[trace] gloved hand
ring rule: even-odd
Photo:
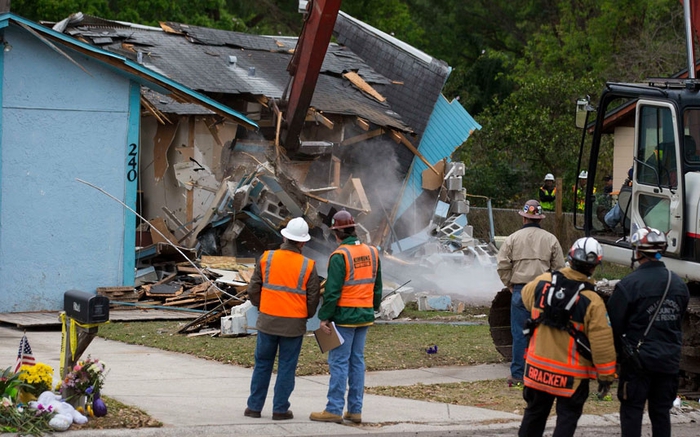
[[[612,381],[604,381],[599,379],[598,382],[598,391],[597,396],[599,400],[603,400],[608,394],[609,391],[612,384]]]

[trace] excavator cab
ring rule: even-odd
[[[689,280],[700,280],[700,232],[698,228],[700,203],[700,150],[696,150],[700,137],[700,83],[693,79],[663,79],[645,84],[608,83],[599,101],[594,123],[585,127],[581,145],[581,155],[585,157],[584,148],[586,131],[592,133],[587,171],[589,181],[596,181],[596,171],[601,167],[614,169],[619,182],[621,175],[627,176],[627,169],[632,169],[630,185],[620,189],[616,199],[607,199],[600,195],[593,196],[593,183],[588,183],[583,216],[583,226],[577,226],[589,236],[596,237],[604,247],[606,261],[629,265],[632,255],[629,238],[639,227],[650,226],[666,233],[669,245],[665,257],[671,268]],[[579,103],[576,110],[590,112],[592,106]],[[579,225],[580,217],[576,217],[574,225]]]

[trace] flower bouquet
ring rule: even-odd
[[[34,365],[22,365],[19,370],[18,375],[19,378],[24,384],[20,391],[30,395],[22,400],[27,401],[29,397],[34,400],[42,393],[45,391],[51,391],[53,382],[53,368],[46,364],[39,362]]]
[[[104,362],[98,359],[94,359],[88,356],[86,360],[77,362],[72,370],[67,374],[62,383],[62,393],[67,400],[76,406],[76,410],[82,407],[80,400],[84,397],[85,404],[84,409],[89,415],[93,415],[99,417],[106,415],[107,411],[106,406],[100,397],[100,391],[103,386],[107,372]]]
[[[49,426],[48,423],[54,414],[52,410],[42,408],[36,409],[30,408],[17,402],[21,390],[29,390],[31,386],[21,379],[22,372],[14,373],[9,367],[4,370],[0,376],[0,433],[9,432],[14,433],[29,434],[37,436],[42,435],[52,430]]]

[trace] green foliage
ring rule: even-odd
[[[23,388],[29,388],[28,384],[24,383],[20,376],[20,372],[16,373],[12,372],[12,368],[10,366],[4,370],[0,376],[0,400],[3,398],[8,398],[15,401],[19,390]]]
[[[410,12],[409,7],[404,1],[398,0],[382,0],[380,3],[375,0],[347,0],[342,3],[342,10],[350,15],[363,21],[409,44],[420,47],[425,45],[424,37],[427,29],[417,24],[415,18]]]
[[[147,25],[158,26],[160,21],[169,21],[214,28],[255,33],[274,33],[297,34],[301,21],[300,15],[296,13],[296,1],[293,10],[285,12],[274,3],[284,3],[265,0],[256,2],[250,1],[237,2],[222,0],[198,0],[194,1],[176,0],[61,0],[14,0],[11,6],[13,12],[36,21],[59,21],[76,12],[108,19],[132,22]],[[289,29],[296,26],[295,32]]]
[[[482,130],[475,133],[461,150],[459,158],[468,164],[468,173],[475,176],[471,185],[467,187],[469,192],[492,197],[498,206],[517,205],[534,196],[544,174],[553,173],[558,177],[563,177],[565,189],[573,185],[576,179],[576,164],[578,157],[580,131],[576,129],[574,121],[576,100],[594,85],[591,80],[574,80],[569,74],[556,73],[550,76],[542,76],[527,82],[516,78],[518,88],[501,103],[497,103],[497,108],[487,109],[481,119]]]

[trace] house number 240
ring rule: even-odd
[[[137,145],[133,143],[129,145],[129,154],[128,152],[129,160],[126,167],[128,168],[127,177],[128,181],[132,182],[136,180],[138,175],[137,150]]]

